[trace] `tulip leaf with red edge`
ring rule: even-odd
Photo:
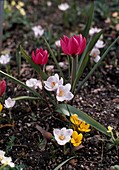
[[[24,84],[24,83],[12,76],[0,70],[0,74],[1,74],[7,77],[12,80],[16,83],[20,85],[24,88],[29,91],[33,94],[35,94],[33,95],[41,98],[42,98],[39,93],[38,93],[29,87]]]
[[[81,57],[80,59],[78,68],[76,76],[73,84],[72,91],[73,92],[74,92],[77,84],[81,76],[81,72],[83,72],[80,70],[84,70],[86,66],[86,63],[83,67],[82,65],[87,61],[84,61],[88,59],[87,58],[86,56],[88,56],[90,52],[100,37],[102,33],[102,31],[100,31],[100,32],[93,36],[87,45],[85,50],[84,51],[84,52]]]
[[[96,129],[104,134],[108,136],[110,136],[110,134],[108,133],[106,128],[91,117],[87,114],[85,112],[81,111],[70,105],[66,104],[61,104],[57,105],[58,110],[57,108],[56,112],[57,110],[58,112],[63,114],[69,116],[73,114],[77,114],[80,120],[81,119],[83,121],[84,121],[88,124],[89,124]]]
[[[83,80],[84,81],[80,82],[79,86],[78,84],[77,93],[79,91],[81,87],[88,79],[94,72],[101,63],[104,58],[105,58],[107,54],[115,43],[119,40],[119,36],[115,39],[114,43],[113,41],[112,43],[103,54],[100,59],[94,66],[88,74]]]
[[[34,69],[38,74],[42,76],[43,79],[46,79],[47,77],[46,73],[43,72],[40,68],[40,66],[39,66],[33,62],[30,56],[28,56],[26,52],[20,44],[20,49],[23,56],[32,67],[33,69],[34,67]]]
[[[94,11],[94,3],[92,3],[88,11],[88,17],[89,15],[87,23],[82,34],[86,39],[89,33],[90,28],[92,23]]]
[[[44,37],[42,37],[45,42],[50,53],[52,57],[52,58],[54,61],[56,65],[58,70],[59,70],[60,74],[60,75],[64,80],[64,75],[60,67],[54,54],[51,48],[50,47],[49,43],[47,41]]]

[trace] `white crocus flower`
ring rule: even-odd
[[[52,72],[54,69],[54,65],[47,65],[46,68],[47,73],[48,72]]]
[[[55,139],[59,145],[64,145],[70,141],[72,133],[73,133],[73,130],[71,129],[66,129],[65,127],[61,129],[54,129],[53,132]]]
[[[5,154],[5,152],[1,150],[0,151],[0,162],[2,160]]]
[[[56,40],[58,41],[55,41],[55,45],[58,47],[62,46],[60,44],[60,40]]]
[[[1,64],[5,65],[9,63],[11,58],[8,54],[4,54],[6,55],[1,55],[0,60],[0,64]]]
[[[6,101],[5,99],[5,103],[4,106],[9,109],[10,108],[12,108],[15,104],[16,101],[15,101],[9,97]]]
[[[61,3],[63,4],[58,5],[58,8],[62,11],[67,11],[65,10],[69,9],[70,6],[66,3]]]
[[[92,36],[96,33],[100,32],[101,30],[101,29],[96,27],[92,27],[89,31],[89,35]]]
[[[3,157],[3,159],[1,161],[2,164],[5,165],[9,165],[11,167],[15,167],[15,165],[12,161],[11,157]]]
[[[63,85],[63,78],[59,79],[59,75],[57,74],[53,75],[55,76],[51,76],[46,80],[48,81],[44,81],[45,86],[44,86],[46,90],[51,91],[55,91],[58,87],[59,85]]]
[[[99,49],[95,48],[93,48],[90,54],[91,57],[92,55],[94,62],[96,62],[97,63],[100,59],[100,53]]]
[[[44,34],[44,29],[39,25],[37,26],[32,27],[32,29],[36,38],[38,38]]]
[[[71,84],[67,83],[69,84],[64,85],[66,86],[60,85],[58,88],[56,94],[56,98],[57,100],[63,102],[61,101],[67,100],[67,101],[71,100],[74,96],[70,91],[71,87]]]
[[[105,45],[103,41],[102,40],[98,40],[96,44],[95,45],[96,48],[103,48]]]
[[[47,6],[50,7],[52,6],[52,2],[51,1],[47,1]]]
[[[26,81],[26,85],[31,88],[37,89],[38,88],[42,89],[42,85],[41,81],[34,78],[32,78]]]

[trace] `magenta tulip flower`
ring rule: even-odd
[[[6,89],[6,82],[7,81],[3,80],[1,81],[0,82],[0,98],[2,96]]]
[[[60,39],[61,49],[62,47],[63,52],[67,55],[71,55],[75,56],[73,55],[78,55],[82,54],[86,46],[86,41],[85,37],[83,38],[84,37],[80,34],[81,35],[75,35],[70,38],[68,38],[68,37],[64,35],[62,39]]]
[[[39,65],[43,65],[47,63],[48,59],[48,51],[47,50],[43,50],[42,46],[39,50],[38,47],[35,52],[33,50],[32,53],[32,60],[33,60],[35,64]]]

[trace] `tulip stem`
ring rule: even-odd
[[[76,57],[72,57],[72,65],[71,78],[71,84],[73,88],[73,86],[74,81],[76,74]]]

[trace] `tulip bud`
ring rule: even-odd
[[[39,65],[43,65],[47,63],[48,59],[48,51],[47,50],[43,50],[42,46],[40,49],[37,48],[34,54],[34,51],[32,51],[32,59],[35,64]]]
[[[2,96],[6,89],[6,84],[5,80],[1,80],[3,81],[0,81],[0,98]]]

